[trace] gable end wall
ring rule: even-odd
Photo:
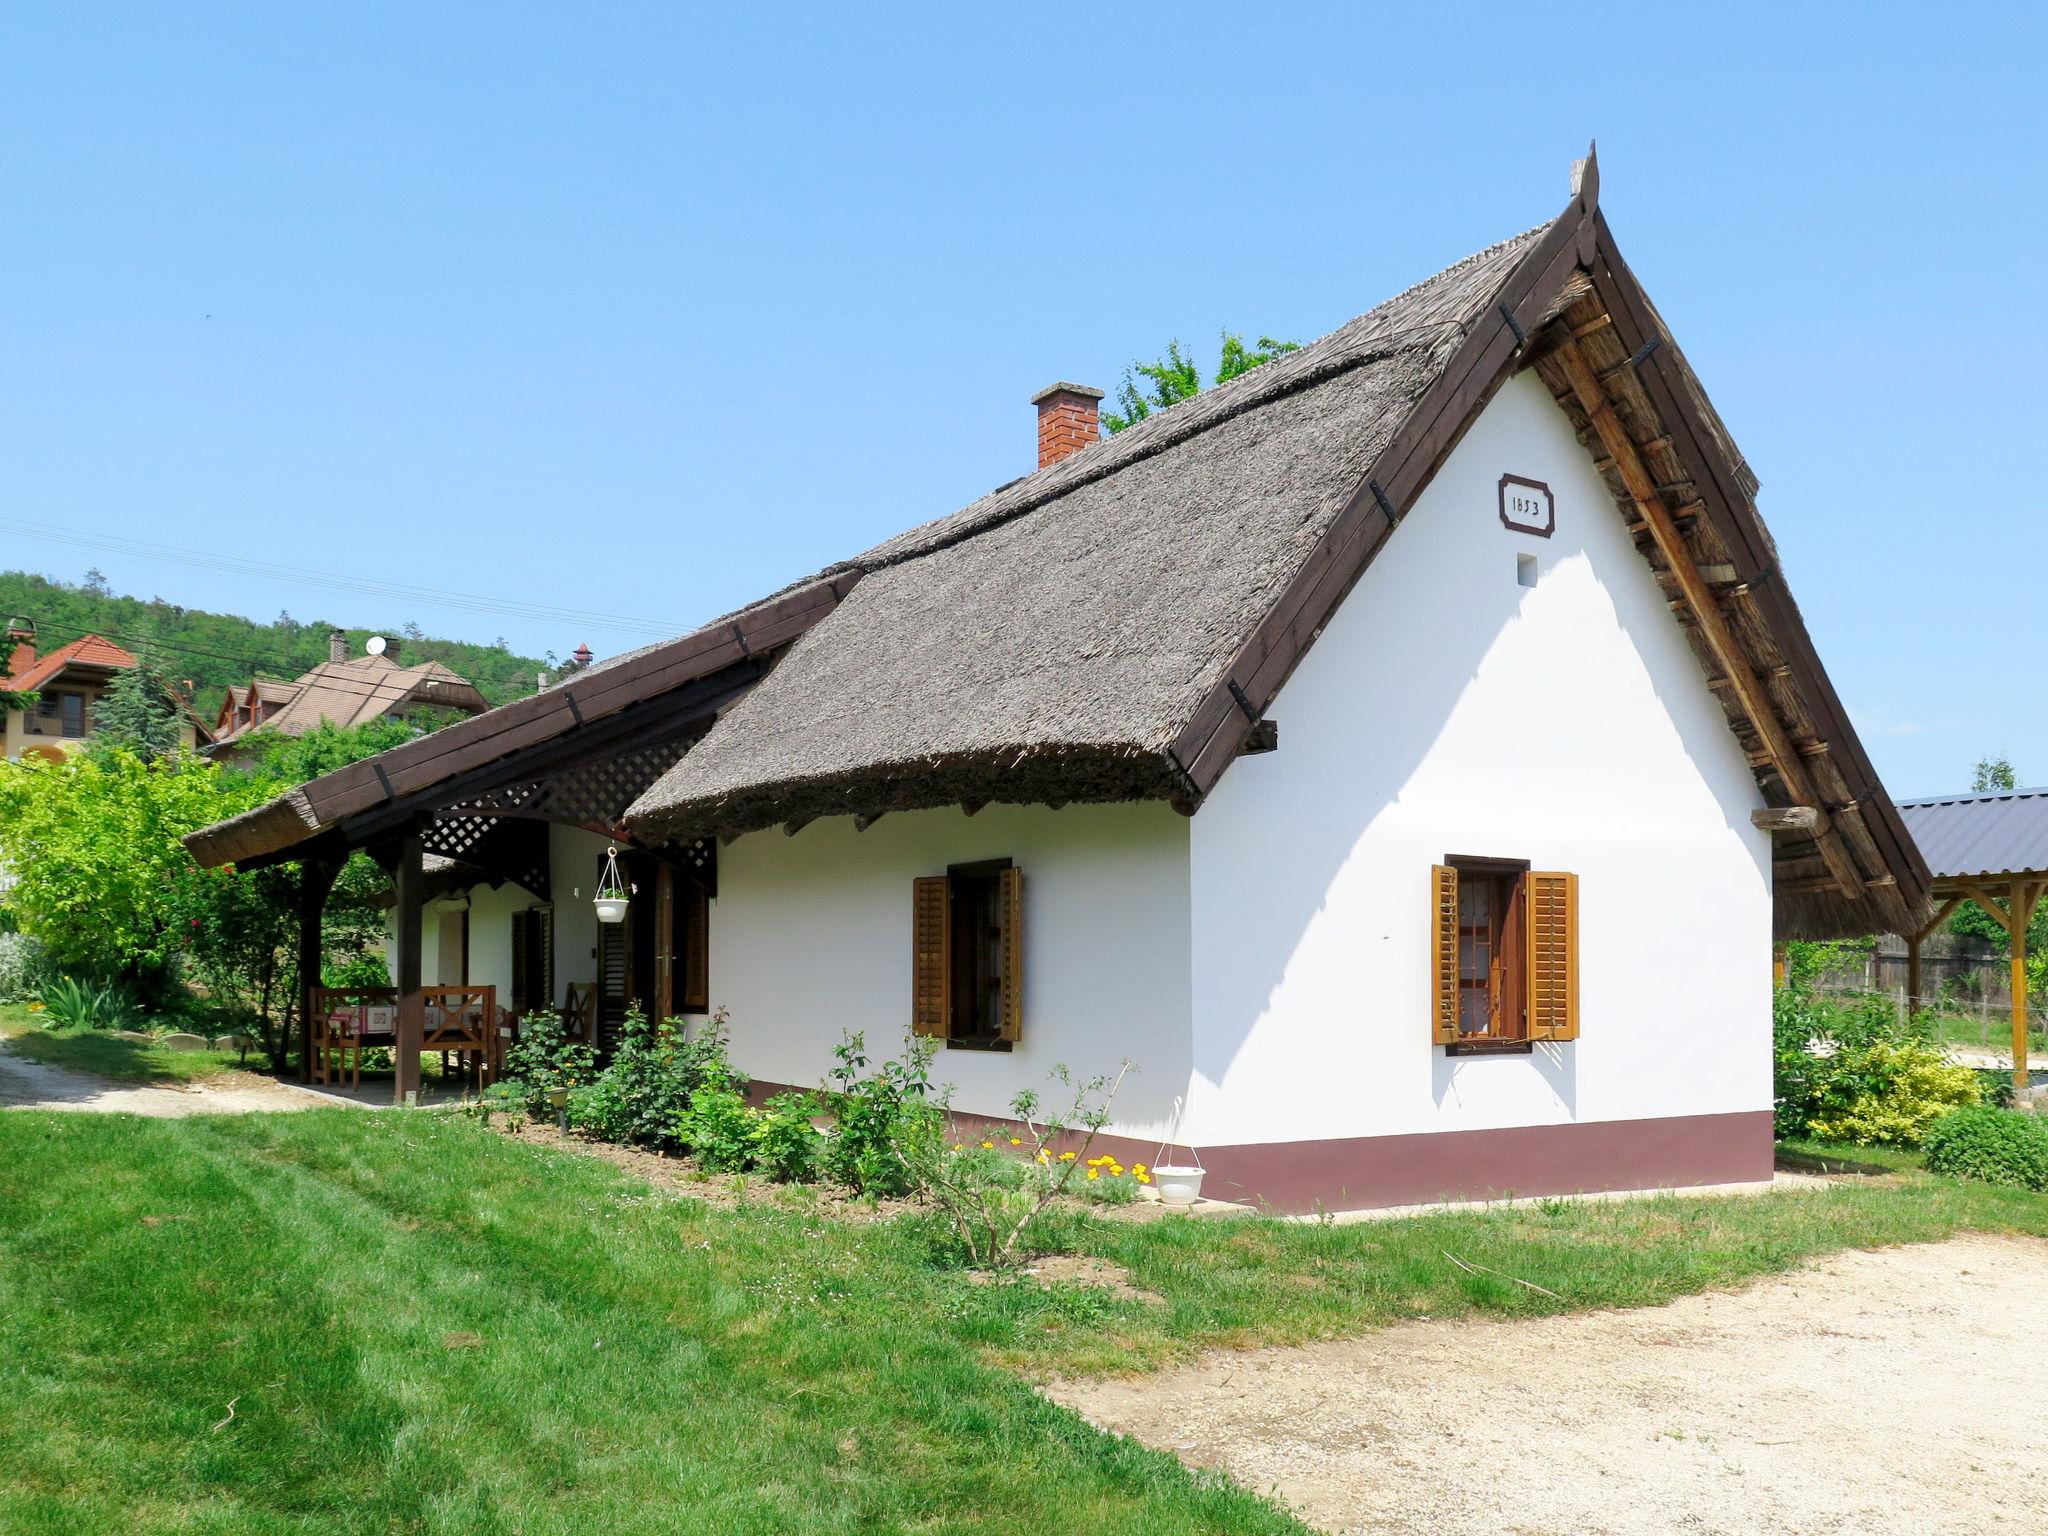
[[[1762,799],[1699,666],[1570,425],[1533,376],[1512,378],[1473,426],[1267,712],[1279,725],[1280,750],[1236,761],[1193,822],[1190,853],[1195,1057],[1190,1129],[1208,1147],[1654,1121],[1739,1117],[1750,1140],[1769,1107],[1770,848],[1747,818]],[[1429,885],[1430,866],[1453,853],[1518,859],[1580,874],[1582,1038],[1525,1055],[1451,1058],[1430,1042]],[[1548,483],[1556,499],[1556,529],[1547,540],[1502,527],[1496,495],[1503,473]],[[1518,585],[1517,555],[1536,558],[1537,585]]]

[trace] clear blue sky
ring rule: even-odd
[[[1820,649],[1894,794],[1956,788],[1981,752],[2007,751],[2029,781],[2048,781],[2042,650],[2048,144],[2043,7],[1643,8],[938,7],[928,10],[447,5],[13,5],[1,21],[0,517],[687,627],[1029,469],[1034,390],[1061,376],[1112,387],[1125,364],[1178,336],[1211,358],[1220,327],[1310,339],[1455,258],[1555,213],[1572,157],[1598,136],[1607,216],[1764,482],[1763,506]],[[634,634],[349,594],[0,534],[0,561],[74,579],[96,563],[117,588],[209,608],[509,639],[522,650],[623,649]]]

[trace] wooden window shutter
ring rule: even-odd
[[[528,940],[529,936],[529,912],[522,911],[511,915],[511,989],[510,1010],[516,1016],[523,1016],[531,1005],[527,992],[529,975]]]
[[[1457,1044],[1459,1037],[1459,894],[1457,869],[1443,864],[1432,868],[1432,958],[1433,1042],[1440,1045]]]
[[[1532,871],[1527,877],[1529,895],[1528,998],[1529,1037],[1533,1040],[1572,1041],[1579,1037],[1579,986],[1577,942],[1577,877],[1573,873]]]
[[[1001,925],[1000,948],[1001,976],[999,1038],[1010,1043],[1020,1040],[1022,1019],[1021,992],[1023,965],[1021,871],[1013,866],[1000,871],[998,877],[998,905]]]
[[[551,906],[532,909],[528,912],[533,925],[529,946],[534,972],[530,990],[530,1006],[542,1010],[553,1009],[555,994],[553,940],[553,911]]]
[[[914,879],[913,932],[913,1033],[944,1038],[950,1034],[951,952],[950,917],[950,883],[946,875]]]
[[[677,891],[681,912],[681,972],[679,992],[680,1006],[686,1012],[706,1012],[709,1008],[708,965],[708,894],[695,880],[686,878],[678,882]]]

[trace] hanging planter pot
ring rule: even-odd
[[[628,890],[618,867],[615,846],[607,846],[606,861],[594,902],[597,919],[601,924],[618,924],[624,921],[629,903]]]

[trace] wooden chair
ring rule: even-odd
[[[421,1045],[422,1053],[440,1051],[445,1077],[452,1060],[459,1063],[466,1076],[473,1058],[479,1092],[488,1084],[496,1037],[496,990],[493,985],[431,987],[422,989],[425,1012]]]
[[[560,1013],[566,1037],[584,1044],[595,1044],[597,1037],[598,1007],[598,987],[596,983],[584,984],[569,983],[566,988],[565,1000]]]

